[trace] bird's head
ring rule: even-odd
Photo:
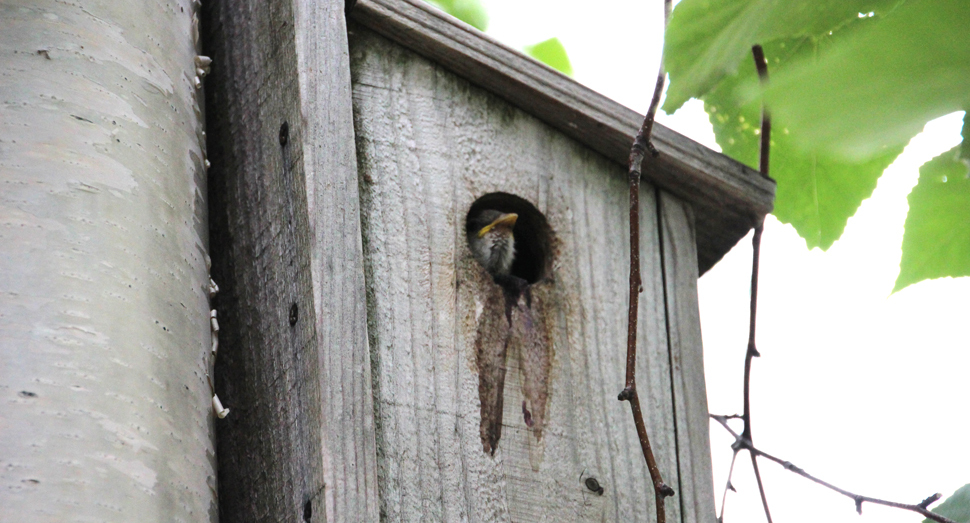
[[[469,218],[467,232],[469,245],[476,260],[494,276],[501,275],[508,275],[515,257],[515,252],[513,231],[518,215],[514,213],[504,213],[490,208],[479,212]]]

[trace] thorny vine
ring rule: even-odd
[[[654,93],[649,109],[632,145],[629,159],[630,219],[630,268],[629,291],[628,330],[625,386],[618,396],[619,401],[629,401],[640,444],[654,487],[657,518],[657,523],[665,523],[664,499],[675,494],[674,490],[664,483],[653,453],[642,415],[635,379],[637,327],[639,294],[642,290],[639,255],[639,190],[642,164],[648,150],[653,158],[659,157],[659,153],[650,140],[654,123],[665,81],[665,72],[662,54]],[[664,0],[664,26],[665,30],[669,20],[672,4],[671,0]]]
[[[752,358],[760,356],[755,343],[758,281],[760,254],[760,246],[764,223],[762,218],[754,229],[753,240],[749,329],[749,334],[744,366],[743,401],[743,415],[713,415],[709,416],[722,425],[736,440],[732,445],[733,454],[727,480],[722,498],[721,511],[717,519],[719,523],[723,523],[724,507],[728,490],[734,490],[731,480],[737,456],[740,451],[747,450],[750,456],[765,514],[768,522],[772,521],[758,465],[757,458],[762,457],[779,464],[786,469],[854,500],[857,512],[861,515],[863,502],[867,502],[916,512],[931,520],[941,523],[957,523],[952,520],[929,510],[930,505],[940,499],[941,494],[937,493],[928,497],[916,504],[907,504],[879,499],[852,493],[811,475],[791,463],[764,452],[754,446],[751,427],[750,392],[750,381]],[[760,172],[765,178],[769,178],[769,161],[771,122],[768,110],[763,105],[762,110],[760,156]],[[761,45],[755,45],[751,49],[761,84],[765,84],[768,79],[767,63]],[[728,425],[728,419],[742,419],[743,431],[739,434]]]

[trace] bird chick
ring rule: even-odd
[[[469,219],[467,230],[469,246],[475,258],[497,281],[509,275],[515,256],[515,243],[513,231],[518,215],[514,213],[503,213],[496,210],[488,209],[479,212]]]

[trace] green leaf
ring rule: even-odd
[[[965,110],[962,130],[961,133],[962,140],[960,157],[965,160],[970,160],[970,140],[968,140],[968,136],[970,136],[970,126],[968,126],[968,122],[970,122],[970,111]]]
[[[770,174],[777,182],[776,204],[773,213],[781,222],[791,224],[806,242],[808,248],[829,248],[841,235],[849,218],[854,214],[862,201],[870,196],[884,170],[903,149],[898,147],[865,161],[854,161],[831,157],[796,147],[783,118],[773,117],[772,146],[770,154]],[[727,76],[709,93],[703,97],[717,140],[724,153],[754,168],[758,168],[761,108],[758,101],[743,102],[740,87],[758,80],[753,60],[749,60],[736,74]],[[832,45],[830,40],[838,40],[840,32],[833,36],[820,39],[806,37],[775,41],[763,45],[769,64],[769,72],[803,56],[813,56],[820,46]]]
[[[665,60],[670,82],[663,110],[670,114],[691,98],[698,98],[709,91],[725,76],[737,72],[739,65],[748,65],[752,45],[782,38],[822,36],[863,15],[880,16],[897,6],[901,0],[682,0],[673,12],[665,38],[666,55]]]
[[[886,146],[903,145],[931,119],[959,110],[970,102],[970,39],[965,37],[970,14],[970,3],[966,0],[909,0],[816,59],[803,59],[774,74],[765,95],[773,113],[786,121],[793,136],[801,146],[853,158],[860,158],[879,153]]]
[[[970,195],[970,180],[967,160],[960,159],[960,145],[921,166],[919,181],[908,197],[909,210],[905,223],[899,274],[893,292],[923,280],[948,276],[955,277],[970,275]]]
[[[953,495],[952,495],[931,511],[958,522],[970,522],[970,483],[958,489]],[[932,523],[931,519],[925,519],[923,523]]]
[[[564,47],[558,38],[552,38],[530,46],[526,46],[524,50],[527,54],[542,62],[567,75],[571,76],[573,71],[568,56]]]
[[[429,0],[429,2],[437,6],[447,13],[481,31],[486,31],[489,21],[487,12],[479,0]]]

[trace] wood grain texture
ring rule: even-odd
[[[709,433],[709,422],[698,302],[696,265],[690,262],[696,257],[695,227],[691,207],[677,198],[661,192],[659,203],[662,227],[663,250],[666,287],[668,328],[676,415],[678,460],[680,475],[679,496],[684,523],[714,523],[716,519]]]
[[[343,1],[296,0],[295,5],[297,55],[299,67],[301,113],[303,124],[303,150],[312,241],[311,263],[322,396],[322,432],[327,520],[331,522],[360,522],[378,520],[377,474],[371,370],[367,340],[367,318],[360,222],[357,165],[354,136],[349,59]]]
[[[354,21],[405,46],[478,85],[496,94],[614,162],[626,166],[632,139],[644,118],[640,115],[583,86],[548,67],[509,48],[418,0],[358,0],[349,15]],[[652,138],[662,155],[656,160],[648,159],[643,168],[644,177],[655,185],[690,203],[694,207],[699,271],[701,275],[721,258],[757,221],[772,209],[775,183],[763,179],[757,172],[719,153],[712,151],[657,123]]]
[[[206,258],[208,227],[201,97],[192,82],[197,45],[192,39],[194,6],[190,0],[139,3],[137,9],[111,2],[60,2],[52,0],[6,0],[0,3],[0,522],[70,522],[74,521],[209,522],[217,521],[215,426],[208,380],[210,337]]]
[[[209,130],[212,274],[223,290],[216,299],[221,327],[215,384],[222,401],[232,412],[217,424],[220,518],[229,522],[282,521],[324,521],[323,430],[320,372],[311,270],[313,241],[307,207],[304,133],[292,6],[290,2],[212,2],[203,4],[204,48],[213,59],[212,73],[206,84],[206,114]]]
[[[627,405],[616,400],[624,379],[628,198],[623,169],[500,98],[364,28],[351,25],[350,43],[368,301],[368,319],[373,368],[381,519],[393,521],[651,521],[652,491]],[[510,192],[531,201],[545,216],[555,234],[551,278],[535,285],[533,298],[550,307],[552,352],[550,386],[541,441],[527,426],[521,407],[531,364],[521,351],[508,351],[503,431],[494,457],[483,450],[480,432],[479,378],[474,347],[478,327],[502,300],[490,276],[473,260],[465,239],[465,215],[475,198],[496,191]],[[660,466],[672,485],[678,484],[674,411],[661,274],[657,216],[653,189],[647,183],[641,203],[644,288],[640,316],[639,386],[644,400],[647,427],[657,447]],[[588,490],[582,481],[594,476],[605,489],[602,497]],[[669,503],[673,520],[680,519],[680,506]]]

